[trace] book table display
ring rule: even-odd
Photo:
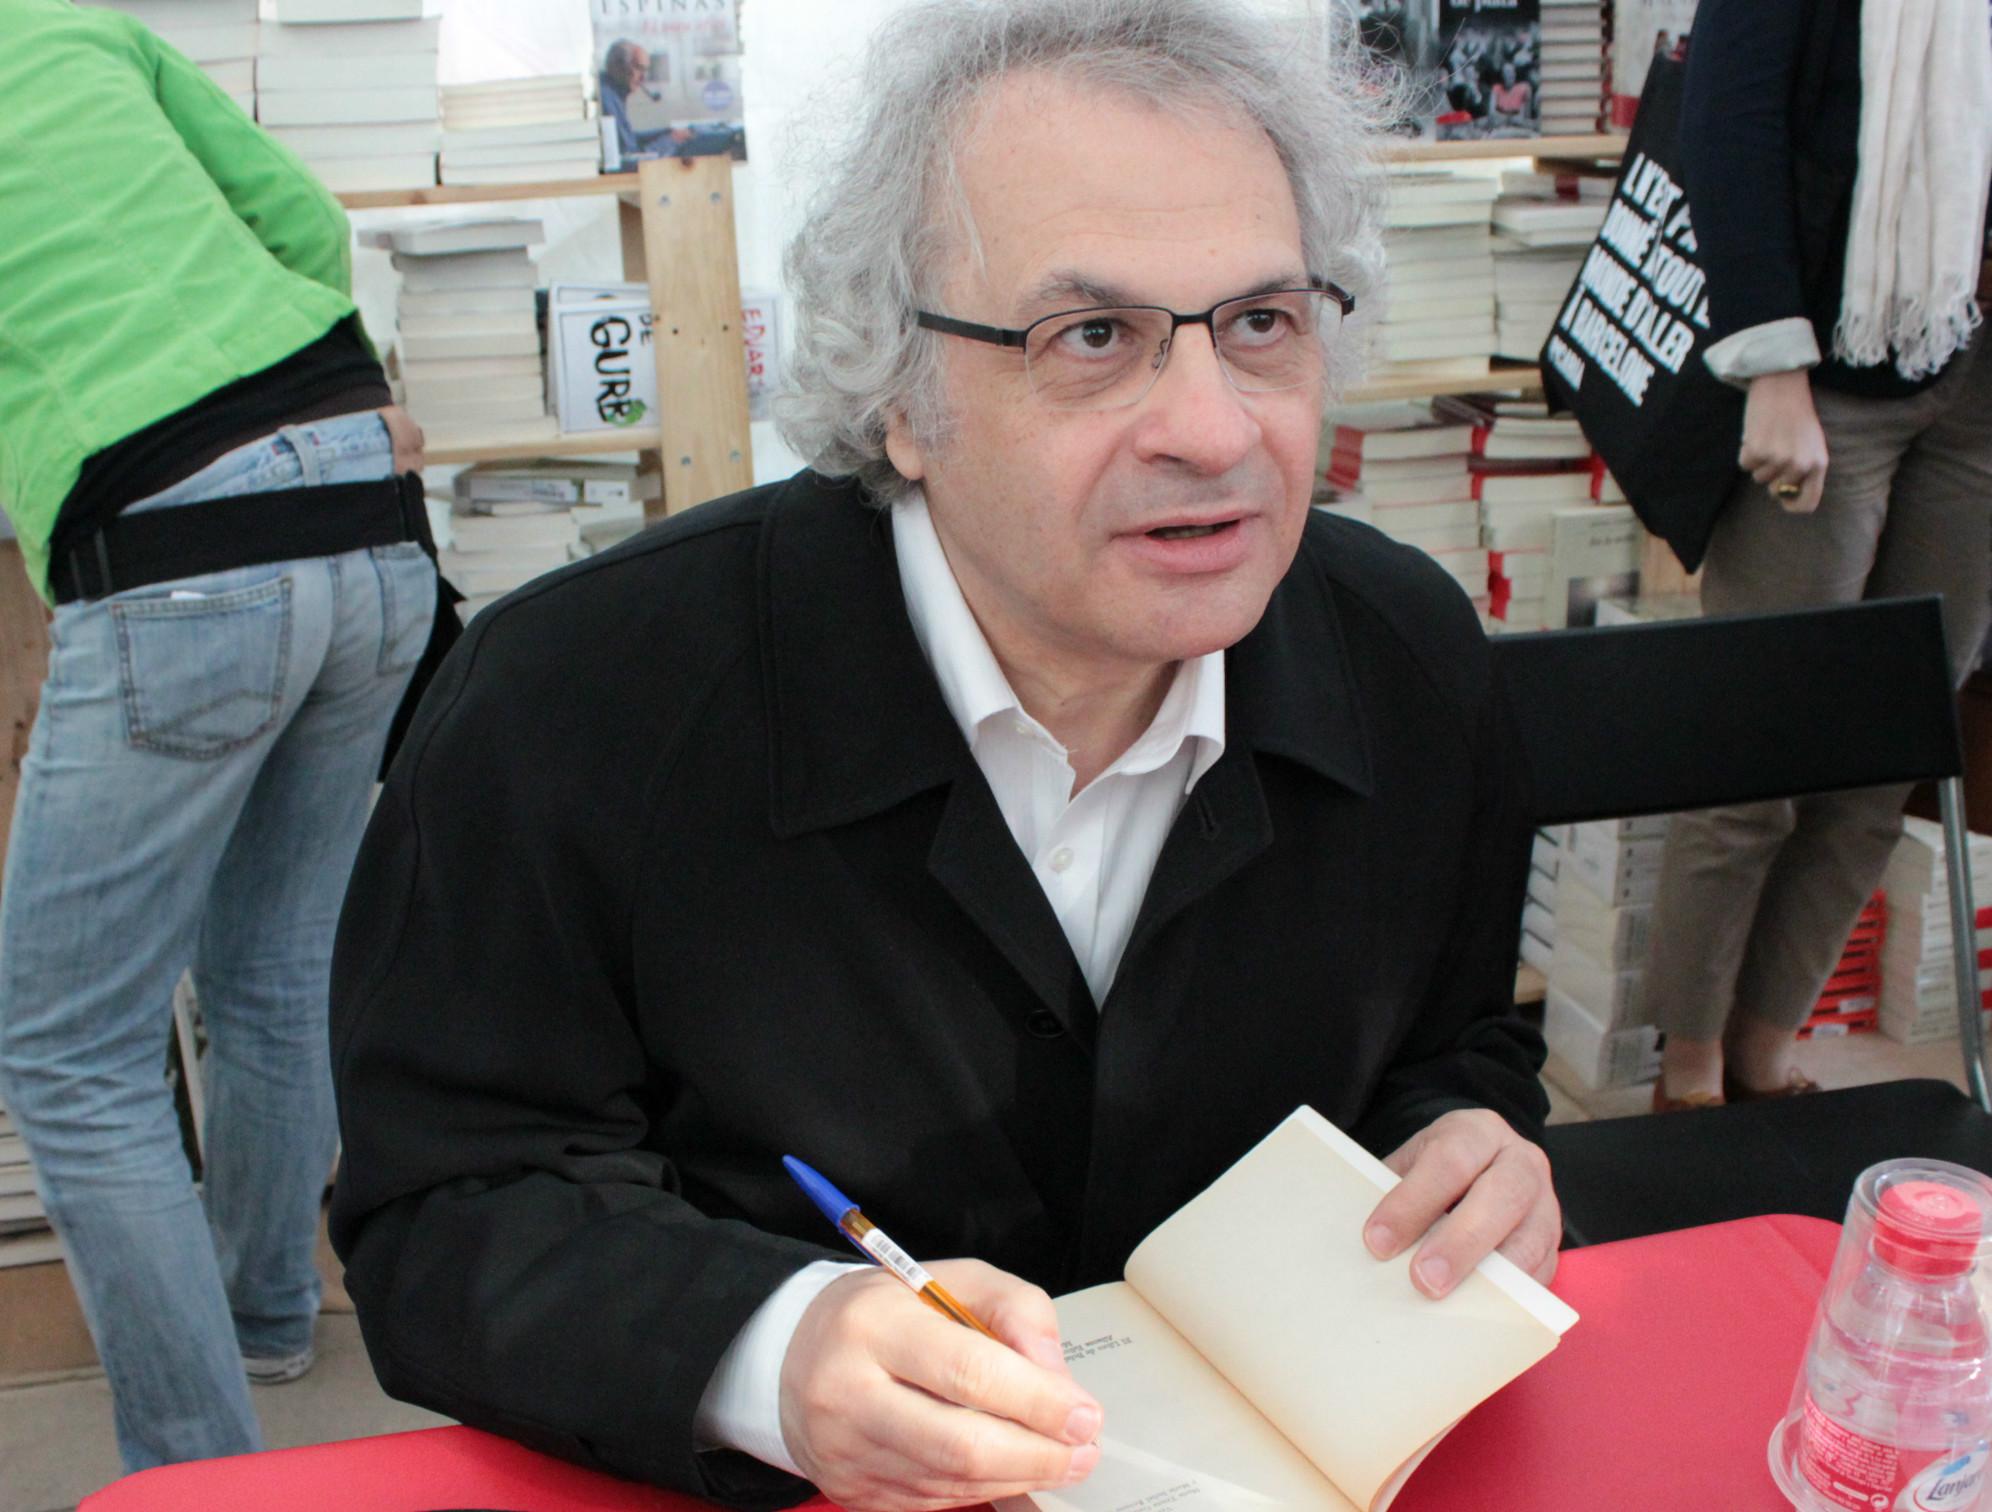
[[[1434,1449],[1393,1502],[1393,1512],[1597,1512],[1601,1509],[1719,1509],[1723,1512],[1789,1512],[1768,1471],[1767,1443],[1784,1410],[1838,1237],[1838,1226],[1818,1219],[1778,1216],[1747,1219],[1586,1248],[1565,1254],[1553,1290],[1583,1315],[1553,1354],[1473,1411]],[[125,1479],[84,1500],[78,1512],[204,1512],[223,1507],[283,1507],[288,1512],[405,1512],[411,1508],[531,1508],[535,1512],[700,1512],[705,1503],[583,1470],[473,1429],[452,1427],[150,1470]],[[806,1502],[809,1512],[828,1512],[831,1503]]]

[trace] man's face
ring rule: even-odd
[[[954,434],[938,449],[923,448],[899,423],[891,428],[887,450],[902,473],[921,482],[954,573],[1000,661],[1060,683],[1129,677],[1233,644],[1255,625],[1293,557],[1309,509],[1323,395],[1320,384],[1256,395],[1235,391],[1218,366],[1207,327],[1182,327],[1148,395],[1128,408],[1076,412],[1047,409],[1032,391],[1019,350],[942,337]],[[1016,329],[1061,310],[1117,301],[1194,312],[1265,287],[1306,285],[1298,221],[1284,169],[1262,131],[1228,121],[1178,120],[1124,95],[1026,75],[994,87],[959,159],[960,179],[984,252],[979,266],[964,250],[942,291],[941,314]]]

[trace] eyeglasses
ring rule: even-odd
[[[1041,403],[1058,410],[1099,410],[1135,405],[1149,392],[1166,362],[1179,328],[1201,324],[1209,331],[1222,373],[1242,393],[1273,392],[1302,386],[1323,376],[1326,346],[1355,307],[1354,296],[1325,281],[1313,287],[1281,289],[1226,300],[1201,313],[1185,314],[1154,306],[1102,306],[1054,313],[1018,330],[982,325],[916,310],[916,324],[923,329],[1023,351],[1028,380]]]

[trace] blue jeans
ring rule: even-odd
[[[26,1143],[113,1391],[119,1445],[127,1469],[260,1448],[241,1357],[289,1357],[309,1347],[319,1298],[313,1249],[320,1198],[336,1148],[326,1023],[331,940],[391,717],[427,641],[435,599],[433,567],[414,543],[200,575],[57,608],[47,677],[25,759],[0,898],[0,1093]],[[290,428],[238,449],[136,509],[392,474],[392,450],[380,416],[368,412]],[[208,1031],[204,1183],[195,1194],[165,1074],[173,987],[191,964]]]

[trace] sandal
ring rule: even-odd
[[[1768,1089],[1758,1089],[1750,1087],[1725,1068],[1723,1076],[1723,1096],[1727,1102],[1742,1103],[1781,1099],[1821,1091],[1819,1084],[1794,1067],[1790,1072],[1787,1081],[1781,1086]]]
[[[1658,1114],[1696,1110],[1721,1106],[1726,1102],[1723,1095],[1712,1093],[1690,1093],[1678,1097],[1670,1096],[1665,1092],[1664,1078],[1655,1078],[1651,1112]]]

